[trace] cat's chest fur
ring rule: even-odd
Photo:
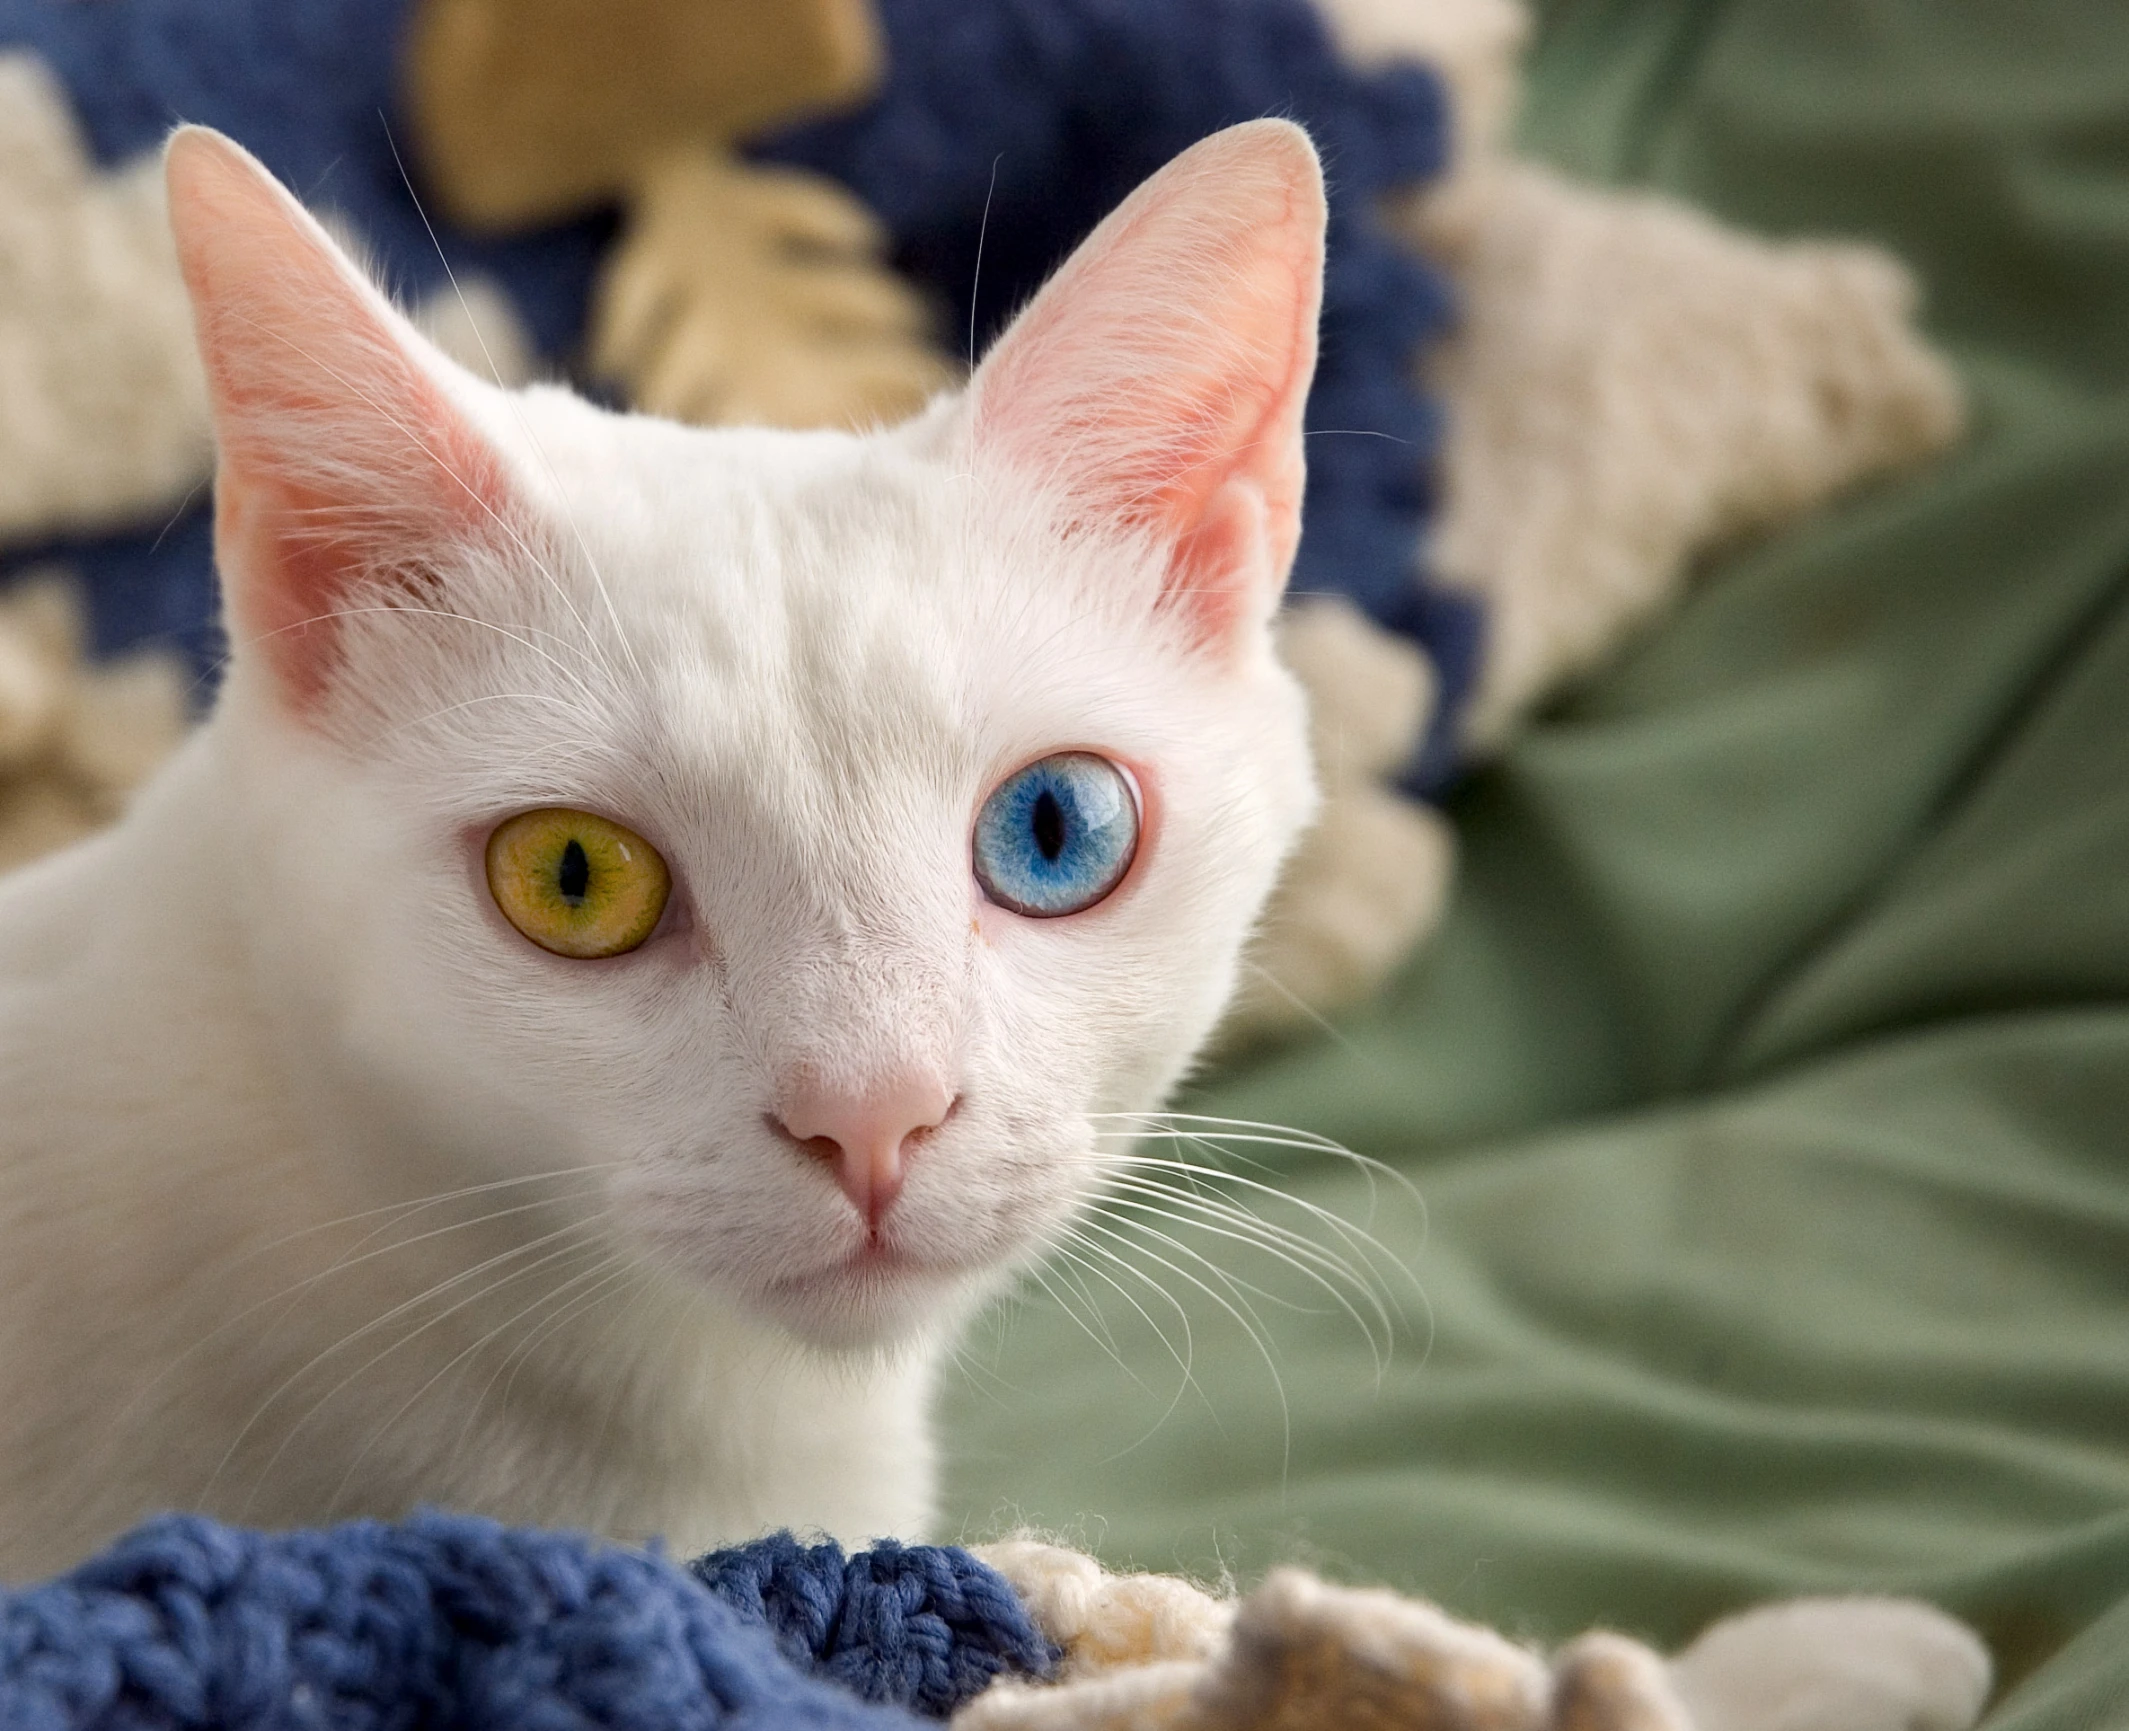
[[[171,209],[217,419],[217,555],[233,652],[212,718],[116,830],[0,885],[0,1578],[57,1567],[144,1514],[184,1506],[277,1526],[443,1505],[697,1548],[786,1525],[861,1538],[923,1533],[933,1512],[929,1385],[957,1326],[1060,1238],[1115,1174],[1221,1013],[1251,925],[1315,800],[1302,704],[1267,629],[1299,536],[1302,410],[1313,365],[1324,222],[1319,170],[1298,129],[1262,121],[1186,152],[1096,231],[954,396],[904,427],[861,436],[691,429],[604,412],[553,388],[505,394],[438,356],[258,166],[212,133],[181,131],[169,150]]]

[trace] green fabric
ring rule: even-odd
[[[1427,1220],[1392,1186],[1376,1185],[1374,1229],[1413,1269],[1426,1298],[1379,1379],[1363,1331],[1340,1312],[1259,1302],[1275,1370],[1207,1292],[1165,1272],[1180,1307],[1070,1271],[971,1345],[950,1400],[951,1520],[976,1535],[1018,1518],[1077,1535],[1117,1562],[1252,1574],[1287,1556],[1414,1590],[1516,1631],[1558,1637],[1600,1621],[1674,1644],[1723,1611],[1769,1595],[1868,1588],[1925,1594],[1977,1622],[2013,1686],[1990,1717],[2004,1731],[2129,1724],[2129,6],[2094,0],[1558,0],[1541,9],[1525,127],[1530,148],[1584,177],[1655,185],[1760,231],[1864,234],[1899,250],[1927,282],[1931,327],[1972,384],[1979,428],[1956,457],[1719,562],[1670,622],[1538,726],[1456,800],[1464,873],[1445,931],[1385,1002],[1325,1037],[1230,1068],[1188,1102],[1195,1111],[1305,1127],[1395,1165],[1424,1194]],[[1333,1160],[1281,1157],[1280,1183],[1352,1219],[1368,1214],[1369,1185]],[[1133,1300],[1191,1363],[1188,1382]],[[1096,1306],[1112,1338],[1072,1319]]]

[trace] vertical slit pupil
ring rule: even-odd
[[[1037,846],[1046,862],[1054,864],[1063,852],[1066,838],[1066,819],[1061,805],[1054,792],[1046,789],[1036,798],[1031,817],[1031,826]]]
[[[588,857],[580,841],[573,838],[568,841],[561,858],[558,874],[557,887],[563,899],[573,905],[580,905],[588,892],[590,869]]]

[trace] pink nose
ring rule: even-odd
[[[924,1136],[945,1121],[958,1099],[935,1075],[914,1073],[893,1077],[861,1095],[808,1089],[790,1096],[777,1122],[807,1153],[832,1164],[838,1185],[870,1227],[877,1227],[902,1188],[908,1161]]]

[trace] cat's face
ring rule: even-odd
[[[813,1340],[876,1344],[937,1323],[1045,1244],[1096,1187],[1133,1114],[1158,1104],[1216,1019],[1244,936],[1312,802],[1300,701],[1264,634],[1297,534],[1300,408],[1311,364],[1322,211],[1313,155],[1294,129],[1264,122],[1201,145],[1120,210],[1000,343],[967,392],[904,428],[871,437],[698,430],[607,414],[552,389],[506,397],[428,352],[252,163],[211,134],[183,133],[172,147],[173,214],[199,314],[223,447],[217,530],[237,653],[214,729],[231,768],[232,869],[292,1073],[364,1156],[406,1161],[416,1191],[584,1167],[571,1208],[602,1210],[621,1241]]]

